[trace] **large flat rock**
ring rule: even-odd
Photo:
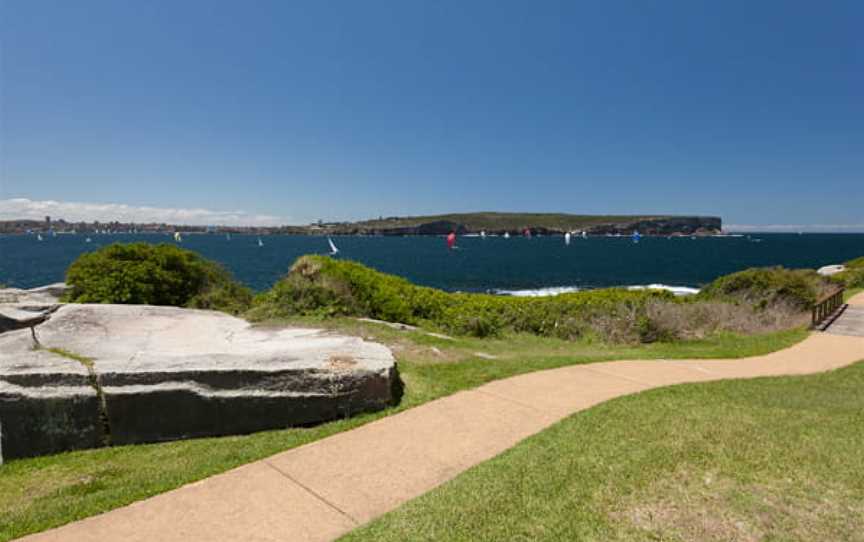
[[[251,326],[248,322],[217,312],[153,306],[68,304],[62,306],[35,329],[43,348],[35,350],[29,328],[0,334],[0,444],[6,459],[93,446],[103,442],[125,444],[204,436],[235,434],[315,423],[385,407],[394,401],[395,362],[390,351],[382,345],[313,329]],[[52,422],[52,438],[33,436],[44,423],[46,400],[50,397],[53,410],[68,406],[66,423]],[[56,437],[65,432],[72,434],[63,440]]]

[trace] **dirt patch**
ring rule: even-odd
[[[616,522],[622,522],[651,539],[697,541],[731,541],[752,542],[777,539],[806,540],[837,540],[864,541],[864,502],[849,493],[814,482],[802,486],[801,481],[781,480],[758,484],[745,484],[707,472],[699,474],[680,473],[657,483],[634,496],[612,515]]]

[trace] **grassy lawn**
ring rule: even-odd
[[[789,346],[803,339],[807,333],[803,330],[751,337],[722,336],[703,341],[626,347],[589,343],[575,343],[527,335],[519,335],[496,339],[459,338],[451,340],[429,336],[419,331],[401,332],[384,326],[345,319],[325,322],[300,321],[294,324],[324,326],[386,343],[394,349],[405,386],[405,395],[400,405],[378,413],[363,415],[310,428],[297,428],[265,432],[244,436],[202,439],[81,451],[37,458],[12,461],[0,467],[0,541],[43,530],[127,504],[264,457],[352,428],[448,394],[496,379],[530,371],[601,360],[636,358],[738,357],[762,354]]]
[[[681,385],[619,398],[572,416],[489,461],[346,536],[344,541],[479,541],[739,540],[864,541],[864,361],[853,366],[821,375]]]
[[[860,293],[864,292],[864,288],[849,288],[851,289],[846,289],[844,293],[844,301],[847,301],[856,295]]]

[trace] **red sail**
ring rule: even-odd
[[[456,240],[456,236],[455,232],[452,232],[448,234],[447,239],[447,243],[448,249],[453,249],[455,245]]]

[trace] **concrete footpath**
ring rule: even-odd
[[[513,377],[449,396],[340,434],[258,461],[128,506],[23,539],[30,541],[330,541],[451,479],[467,469],[498,454],[569,415],[615,397],[672,384],[752,377],[811,374],[842,367],[864,359],[864,337],[827,333],[816,333],[789,349],[762,356],[732,360],[618,361],[572,366]],[[864,308],[864,293],[853,299],[853,306]]]

